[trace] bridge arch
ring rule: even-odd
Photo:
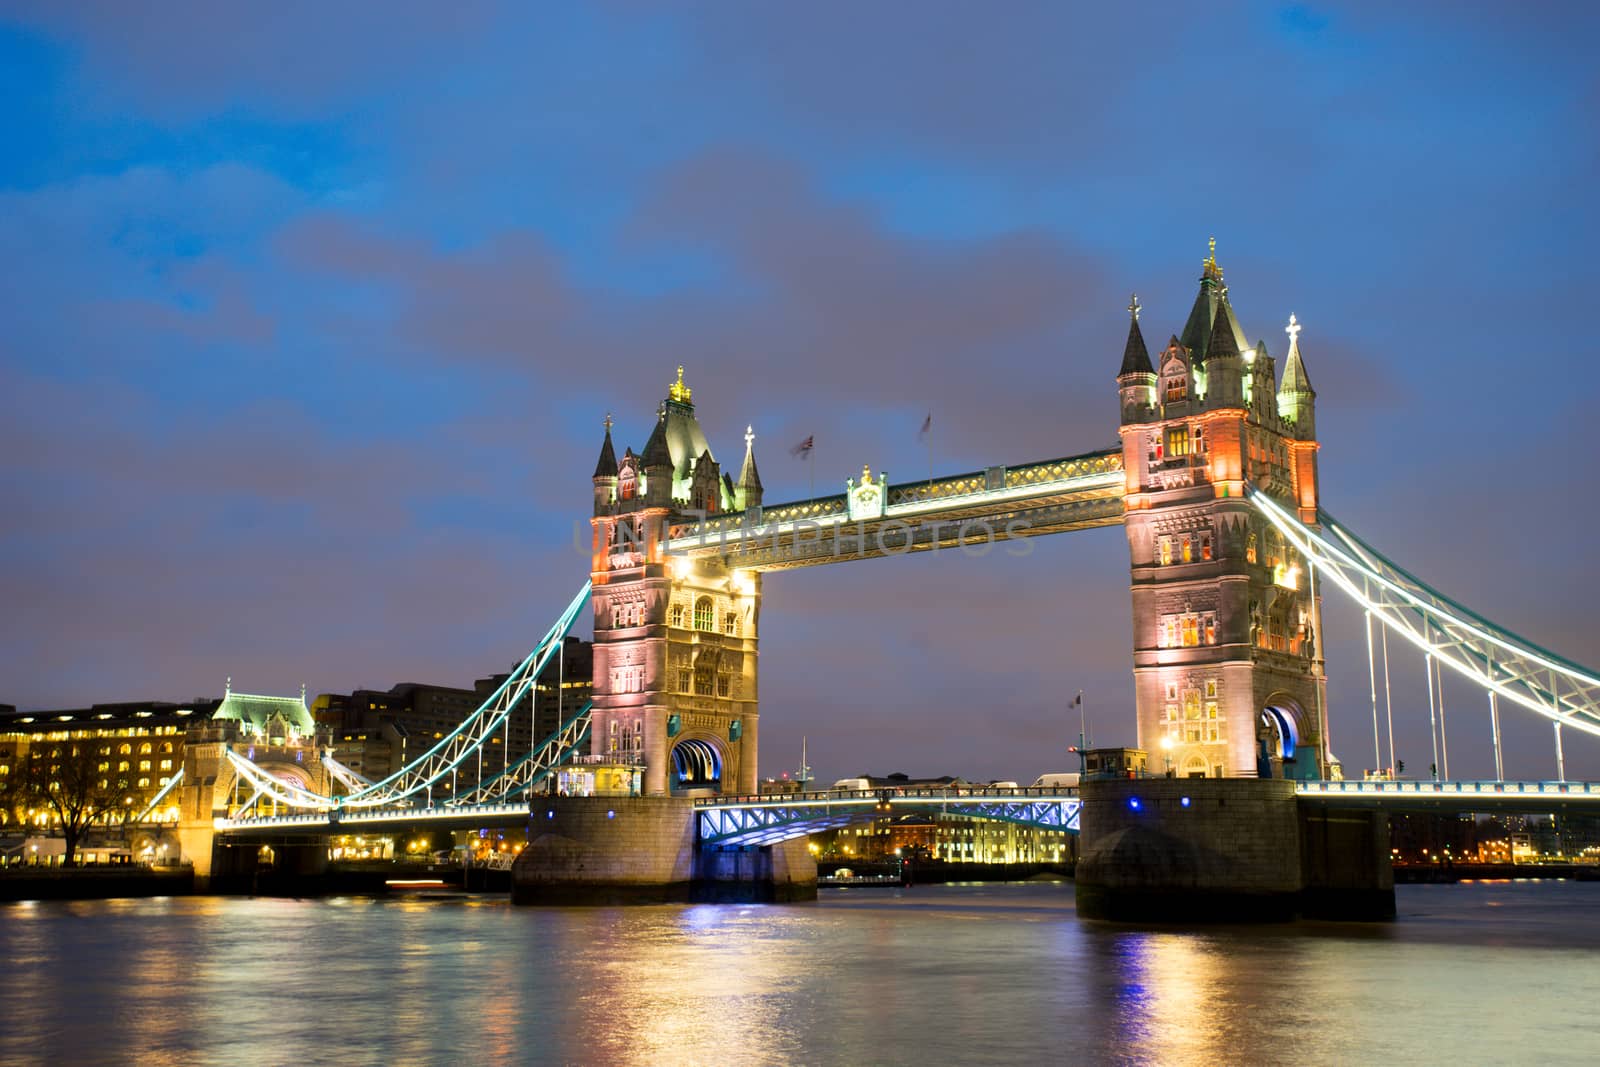
[[[1314,753],[1302,745],[1302,739],[1315,732],[1308,729],[1307,715],[1300,703],[1281,691],[1271,695],[1264,703],[1259,713],[1256,728],[1258,777],[1271,778],[1313,779],[1319,776]]]
[[[674,795],[709,790],[721,793],[727,766],[727,757],[719,739],[701,735],[689,735],[675,742],[670,751],[671,770],[670,789]]]

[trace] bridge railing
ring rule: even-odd
[[[1419,781],[1351,780],[1347,781],[1311,781],[1298,784],[1296,792],[1302,795],[1417,796],[1441,797],[1456,796],[1489,797],[1549,796],[1554,798],[1567,797],[1592,797],[1600,799],[1600,782],[1579,782],[1541,781],[1537,782],[1452,780],[1446,781]]]

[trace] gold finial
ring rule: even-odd
[[[609,435],[613,425],[613,419],[611,413],[607,412],[604,418],[604,422],[605,432]]]
[[[1298,333],[1302,331],[1302,326],[1298,323],[1295,315],[1292,312],[1289,318],[1289,323],[1285,330],[1290,338],[1291,349],[1297,348]]]
[[[673,401],[686,403],[691,400],[692,390],[683,383],[684,367],[680,364],[677,368],[677,379],[669,388],[669,396]]]
[[[872,477],[869,464],[863,464],[862,485],[870,484],[872,481]]]
[[[1208,239],[1208,255],[1203,264],[1204,274],[1208,277],[1214,277],[1220,280],[1222,275],[1221,269],[1217,263],[1215,255],[1216,240],[1214,236]]]
[[[1130,303],[1128,309],[1133,319],[1138,320],[1141,309],[1136,293],[1131,295]]]

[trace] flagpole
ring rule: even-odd
[[[807,456],[809,480],[809,500],[814,503],[815,496],[814,483],[814,446],[806,451]]]

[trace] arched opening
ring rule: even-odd
[[[709,632],[714,632],[714,606],[712,600],[709,596],[702,596],[695,601],[693,614],[694,630]]]
[[[686,739],[677,743],[671,750],[672,769],[671,792],[682,793],[694,790],[704,790],[721,791],[723,758],[714,743],[701,739]]]
[[[1318,772],[1314,753],[1302,748],[1299,726],[1300,708],[1293,701],[1274,701],[1263,708],[1257,725],[1257,769],[1260,778],[1316,779]]]
[[[1182,776],[1188,778],[1203,778],[1208,777],[1211,768],[1205,757],[1197,755],[1191,755],[1185,762],[1182,769]]]

